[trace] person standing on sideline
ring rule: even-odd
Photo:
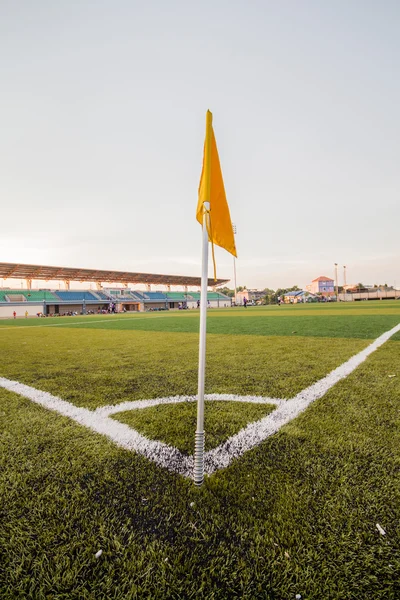
[[[247,303],[248,301],[246,297],[244,297],[243,300],[244,308],[247,308]]]
[[[16,311],[14,311],[13,314],[13,318],[16,319]]]
[[[28,312],[26,309],[25,314],[25,318],[29,317],[28,316]]]

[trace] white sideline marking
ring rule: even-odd
[[[150,440],[135,430],[126,425],[108,417],[99,415],[94,411],[78,407],[51,394],[5,378],[0,378],[0,386],[27,398],[47,409],[54,411],[83,425],[96,432],[106,436],[112,440],[119,446],[128,450],[134,450],[165,467],[165,459],[171,460],[171,464],[180,464],[186,457],[176,449],[158,441]],[[169,470],[182,471],[176,467]]]
[[[114,319],[114,315],[103,315],[104,319],[92,320],[85,320],[70,322],[66,320],[61,322],[53,323],[55,322],[42,322],[42,324],[34,326],[30,325],[11,326],[7,327],[7,326],[0,327],[0,332],[4,330],[19,330],[25,328],[31,329],[51,327],[56,327],[81,325],[85,325],[95,323],[103,323],[108,324],[117,320],[123,322],[134,320],[140,320],[148,318],[144,316],[132,317],[128,317],[121,319]],[[153,318],[168,318],[167,315],[152,315]],[[85,319],[87,317],[82,317]]]
[[[139,409],[146,408],[162,404],[167,404],[189,402],[196,402],[198,397],[194,395],[192,396],[178,396],[145,400],[132,401],[128,401],[115,405],[106,406],[95,409],[95,413],[100,415],[109,416],[109,415],[134,409]],[[280,405],[283,401],[279,399],[257,396],[242,396],[231,394],[205,394],[205,400],[212,401],[233,401],[263,404],[269,404]]]
[[[76,406],[60,398],[15,381],[0,377],[0,386],[27,398],[44,407],[65,416],[114,441],[118,446],[141,454],[164,468],[192,479],[194,463],[193,456],[186,456],[177,449],[161,442],[149,439],[130,427],[113,419],[109,415],[127,410],[144,408],[160,404],[184,402],[192,402],[196,400],[196,396],[177,396],[164,398],[126,402],[113,406],[100,407],[93,411]],[[366,348],[335,369],[326,376],[302,391],[293,398],[288,400],[253,396],[242,396],[226,394],[207,394],[206,400],[236,401],[274,404],[278,406],[267,416],[256,422],[250,424],[216,448],[205,453],[205,472],[210,475],[217,470],[228,466],[231,462],[275,433],[284,425],[288,423],[306,409],[311,403],[320,398],[335,384],[346,377],[360,365],[368,356],[383,344],[400,329],[400,323],[379,337]]]

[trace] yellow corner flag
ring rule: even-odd
[[[212,125],[212,113],[207,110],[206,121],[206,134],[204,148],[203,165],[199,188],[199,195],[196,214],[197,219],[203,226],[204,206],[204,202],[209,202],[210,206],[209,217],[207,221],[207,225],[209,241],[223,248],[236,257],[237,255],[233,230],[229,208],[226,198],[223,179],[220,164],[216,142]],[[214,273],[216,279],[215,268],[215,260],[214,263]]]
[[[216,282],[216,272],[214,252],[214,243],[237,257],[233,229],[226,197],[223,180],[215,138],[212,126],[212,113],[207,110],[206,123],[206,132],[204,148],[203,165],[199,188],[199,195],[196,213],[196,217],[202,226],[202,269],[200,303],[199,367],[198,376],[197,423],[195,437],[194,470],[194,479],[195,485],[202,485],[204,478],[204,450],[205,446],[204,417],[204,405],[206,342],[207,301],[208,275],[208,253],[209,241],[211,241],[214,266],[214,278]]]

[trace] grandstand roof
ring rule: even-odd
[[[144,284],[178,285],[201,286],[201,278],[197,277],[170,275],[141,273],[125,271],[102,270],[94,269],[59,267],[36,265],[31,265],[16,263],[0,263],[0,278],[6,279],[11,278],[17,279],[40,280],[54,280],[88,282],[94,281],[98,282],[119,283],[127,284],[131,283]],[[209,278],[207,286],[212,287],[227,283],[230,280],[220,279],[215,280]]]

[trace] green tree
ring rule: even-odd
[[[234,290],[227,287],[222,287],[224,288],[220,288],[219,291],[224,294],[231,298],[234,297],[235,293]]]
[[[301,291],[299,287],[295,285],[289,288],[278,288],[272,297],[272,302],[270,303],[277,303],[278,301],[278,297],[282,297],[285,294],[292,291]]]
[[[274,299],[275,292],[273,289],[265,288],[263,291],[265,294],[263,301],[263,303],[269,305],[274,303],[273,297]]]

